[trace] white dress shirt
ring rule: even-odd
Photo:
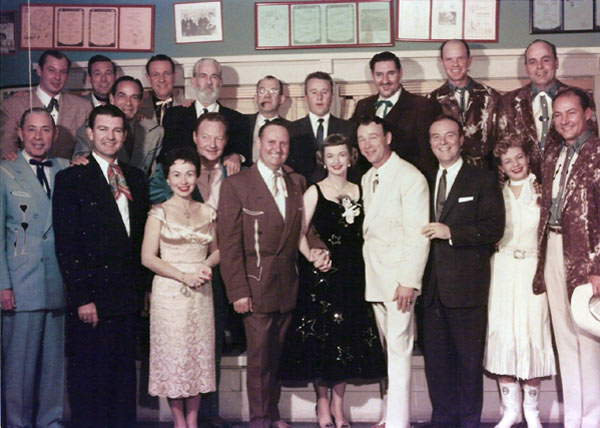
[[[282,168],[279,168],[279,173],[281,174],[276,181],[277,191],[277,195],[275,195],[274,180],[274,172],[269,168],[259,159],[257,163],[258,170],[271,193],[275,201],[279,211],[284,221],[285,221],[285,214],[287,191],[284,178],[283,177],[283,172]]]
[[[53,98],[57,101],[59,105],[60,110],[60,94],[53,97],[48,94],[39,86],[36,89],[36,94],[44,106],[47,107],[50,103]],[[59,111],[54,108],[50,113],[56,126],[58,123]]]
[[[30,159],[32,159],[30,155],[24,150],[22,150],[22,154],[25,160],[31,168],[33,172],[37,179],[37,166],[29,163]],[[50,168],[51,167],[45,166],[43,168],[46,179],[50,187],[51,190],[53,186],[52,177],[52,176]],[[44,161],[48,160],[48,158],[46,158],[42,161]],[[46,191],[46,189],[43,190]]]
[[[329,112],[323,116],[321,117],[318,116],[311,112],[308,113],[310,114],[308,114],[313,132],[313,136],[316,138],[317,134],[317,130],[319,125],[318,121],[319,119],[323,119],[323,139],[327,138],[328,132],[328,125],[331,114]]]
[[[387,115],[397,102],[400,96],[402,91],[402,87],[400,87],[400,89],[390,97],[389,98],[385,98],[381,96],[380,95],[377,101],[389,101],[393,104],[391,106],[387,108],[387,110],[386,115]],[[382,118],[384,117],[383,113],[384,113],[386,107],[384,103],[377,108],[376,113],[378,117]]]
[[[439,167],[436,177],[435,198],[437,198],[437,193],[440,179],[445,168],[447,172],[446,175],[446,193],[445,197],[447,199],[452,187],[461,168],[464,162],[461,156],[454,164],[447,168]],[[437,199],[433,202],[437,203]]]
[[[204,106],[197,100],[196,99],[195,104],[196,116],[199,117],[204,113],[204,109],[206,109],[208,113],[209,112],[219,112],[219,103],[215,102],[208,106]]]
[[[130,235],[130,222],[128,204],[128,199],[122,192],[116,201],[120,214],[128,236]],[[109,181],[108,174],[109,163],[94,152],[92,152],[92,156],[94,157],[101,169],[106,180],[110,185]],[[113,163],[118,165],[118,161],[116,159]]]

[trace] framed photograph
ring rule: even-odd
[[[557,33],[600,32],[600,28],[598,0],[532,0],[530,3],[530,34]]]
[[[4,55],[7,54],[16,54],[16,11],[2,11],[0,14],[0,54]]]
[[[221,1],[202,1],[204,2],[182,3],[174,3],[175,37],[176,43],[192,43],[222,41],[223,37],[222,8]]]

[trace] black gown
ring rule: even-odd
[[[342,205],[325,198],[317,184],[318,199],[312,222],[320,237],[330,250],[332,269],[326,273],[317,272],[302,256],[300,264],[300,285],[297,306],[294,312],[282,354],[279,376],[282,380],[299,381],[310,381],[318,379],[328,382],[337,382],[348,379],[374,379],[386,376],[386,366],[371,304],[365,301],[365,283],[364,262],[362,256],[362,230],[363,214],[362,201],[352,203],[357,214],[349,224],[350,217],[342,214],[347,211]]]

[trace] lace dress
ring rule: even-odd
[[[150,315],[150,356],[149,395],[176,398],[195,396],[200,393],[215,391],[216,387],[215,362],[215,339],[212,288],[209,283],[195,289],[188,288],[180,282],[157,275],[153,279]],[[194,272],[199,264],[207,258],[209,244],[214,238],[216,212],[207,205],[201,207],[205,215],[201,223],[193,227],[183,225],[169,221],[161,204],[150,209],[149,215],[158,219],[162,223],[159,248],[161,259],[169,263],[184,272]]]

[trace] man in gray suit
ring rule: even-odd
[[[127,121],[127,138],[118,155],[119,161],[125,162],[144,171],[149,178],[156,166],[156,158],[161,149],[164,130],[157,122],[144,118],[140,119],[138,114],[143,94],[143,88],[140,81],[130,76],[122,76],[116,80],[111,90],[109,97],[110,104],[115,105],[124,113]],[[86,156],[92,152],[93,145],[88,136],[85,125],[78,130],[77,141],[73,156],[74,161],[77,157]]]
[[[0,301],[2,309],[2,402],[7,427],[61,427],[63,408],[64,338],[66,297],[55,253],[51,203],[55,174],[68,165],[68,161],[58,158],[48,159],[50,148],[58,133],[50,114],[42,108],[34,108],[24,112],[17,132],[24,146],[15,161],[0,162],[0,243]]]
[[[94,55],[88,60],[87,77],[93,89],[82,98],[88,99],[94,108],[100,105],[105,105],[108,101],[108,96],[116,78],[116,66],[111,59],[103,55]]]

